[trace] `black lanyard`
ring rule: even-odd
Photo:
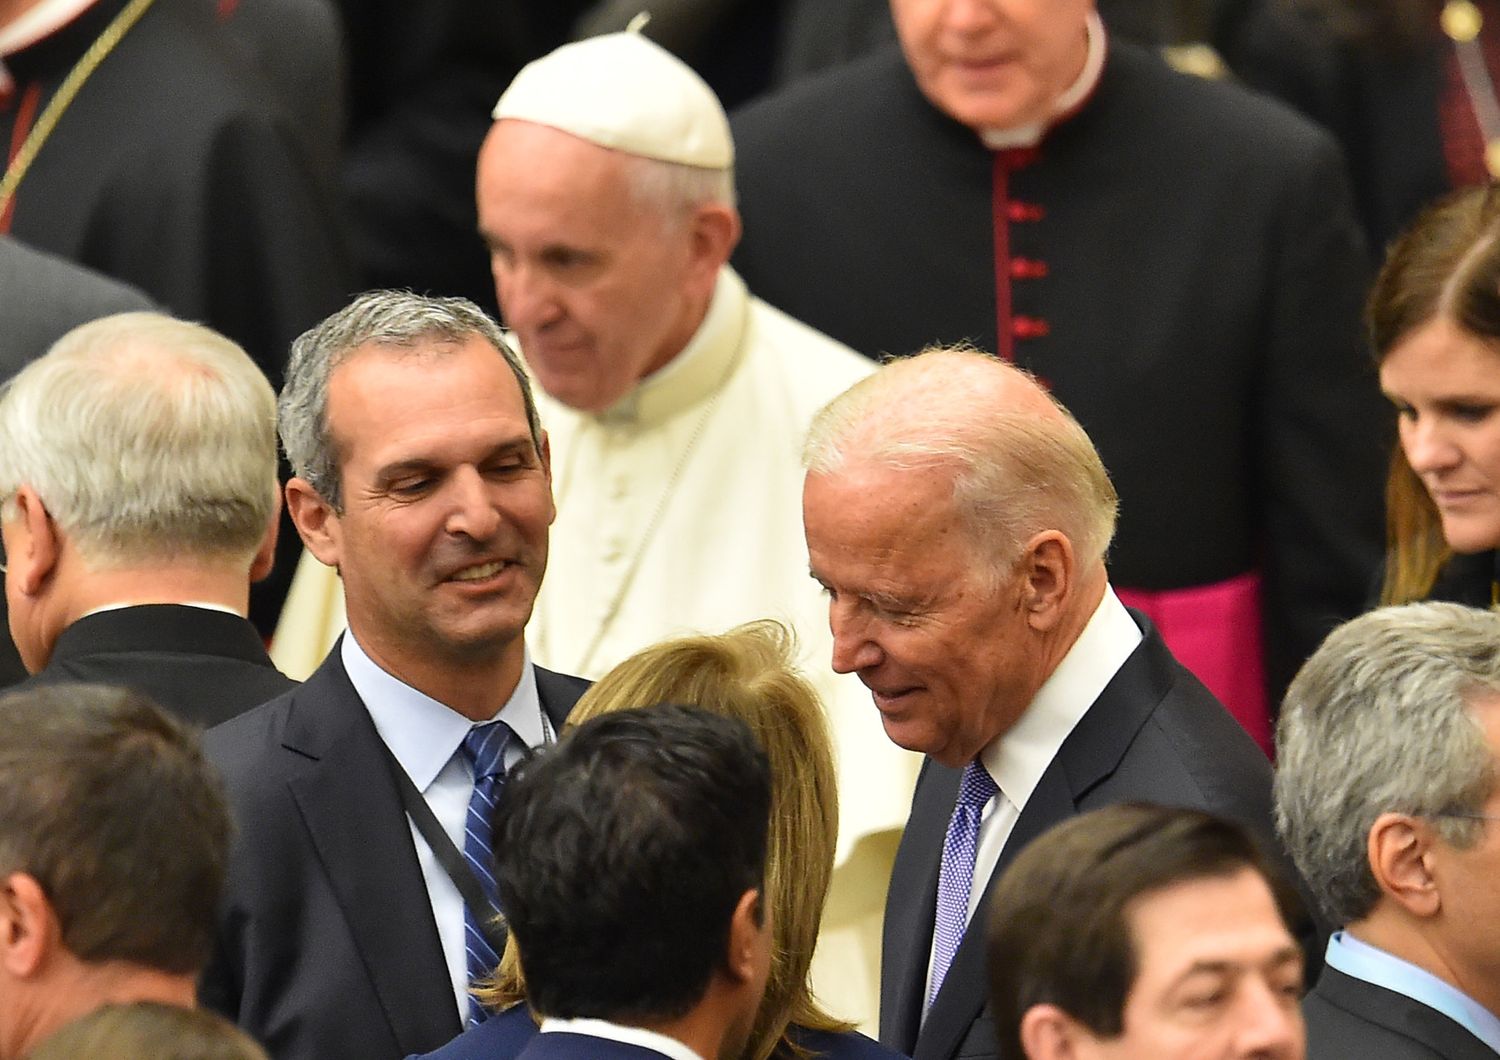
[[[482,886],[462,854],[442,827],[425,799],[382,739],[382,747],[406,812],[473,915],[476,925],[497,955],[504,953],[507,933],[497,919],[499,912],[485,894]]]

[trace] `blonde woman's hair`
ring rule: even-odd
[[[843,1032],[851,1026],[830,1016],[814,1001],[808,985],[808,974],[831,876],[837,829],[837,790],[830,738],[818,695],[793,666],[794,640],[780,623],[761,620],[716,636],[695,636],[667,641],[639,652],[610,671],[581,697],[567,721],[570,727],[603,714],[664,703],[691,705],[746,722],[767,752],[772,774],[771,820],[764,890],[772,918],[773,958],[766,992],[744,1055],[745,1060],[764,1060],[780,1047],[783,1054],[802,1055],[803,1051],[785,1037],[789,1023],[813,1030]],[[527,999],[522,960],[513,938],[509,941],[494,978],[475,989],[476,998],[497,1011]]]

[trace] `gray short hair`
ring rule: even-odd
[[[463,298],[433,298],[402,290],[369,291],[294,340],[278,407],[278,423],[282,445],[296,475],[305,480],[335,511],[342,511],[340,471],[328,419],[328,387],[333,371],[363,345],[409,350],[421,343],[459,343],[477,335],[501,354],[518,381],[533,442],[540,453],[541,427],[529,379],[516,353],[505,340],[499,326],[475,304]]]
[[[77,327],[5,385],[0,394],[0,494],[10,503],[21,485],[30,485],[88,563],[99,566],[179,556],[237,560],[255,553],[267,531],[277,497],[274,391],[241,347],[210,329],[155,313],[136,312],[111,316]]]
[[[1102,561],[1115,529],[1118,496],[1090,439],[1065,407],[1051,399],[1060,416],[1042,416],[1010,406],[1005,398],[991,399],[998,382],[1033,379],[1027,372],[970,347],[929,347],[913,357],[891,360],[828,404],[814,418],[805,447],[804,464],[812,474],[832,474],[854,458],[899,469],[954,468],[953,506],[988,563],[989,574],[999,575],[1018,559],[1025,542],[1038,532],[1054,528],[1069,537],[1084,567]]]
[[[733,168],[714,169],[630,155],[628,159],[627,177],[635,200],[643,207],[656,212],[669,222],[683,220],[698,206],[713,203],[733,208],[737,205]]]
[[[1381,894],[1368,862],[1367,843],[1370,830],[1381,813],[1394,812],[1419,816],[1478,811],[1493,789],[1496,777],[1484,731],[1467,706],[1477,697],[1500,694],[1500,614],[1445,603],[1423,603],[1374,610],[1336,629],[1301,669],[1286,695],[1277,729],[1278,764],[1274,788],[1278,828],[1295,863],[1333,922],[1346,925],[1371,913]],[[1473,844],[1482,822],[1436,817],[1431,822],[1447,842],[1460,847]]]

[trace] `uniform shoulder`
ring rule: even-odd
[[[252,783],[263,774],[268,756],[280,745],[280,738],[293,697],[299,693],[300,686],[294,686],[274,698],[207,730],[202,738],[205,754],[221,773],[232,792],[243,783]]]
[[[1296,157],[1306,152],[1332,150],[1335,142],[1329,133],[1284,103],[1236,82],[1193,76],[1172,69],[1160,56],[1132,44],[1112,42],[1107,81],[1115,98],[1108,103],[1122,114],[1152,114],[1169,119],[1158,127],[1190,142],[1212,142],[1222,148],[1244,152],[1278,152]]]
[[[892,101],[907,92],[915,94],[914,85],[899,48],[893,45],[864,57],[798,81],[736,110],[730,119],[740,161],[755,163],[771,145],[822,141],[831,132],[838,132],[840,140],[849,136],[850,129],[883,125],[889,120]]]

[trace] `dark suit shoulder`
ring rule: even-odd
[[[1495,1052],[1451,1018],[1406,996],[1326,967],[1315,986],[1304,999],[1303,1008],[1307,1029],[1308,1060],[1494,1060]]]
[[[665,1055],[655,1050],[588,1035],[565,1032],[554,1032],[543,1035],[539,1033],[518,1055],[518,1060],[651,1060]]]
[[[905,1060],[905,1055],[887,1048],[869,1037],[855,1031],[841,1032],[820,1031],[793,1025],[788,1028],[787,1037],[806,1051],[813,1060]],[[778,1051],[772,1057],[790,1056],[791,1054]]]
[[[204,735],[204,751],[233,788],[236,779],[251,780],[269,753],[280,746],[280,738],[296,689],[292,689],[238,716],[211,728]]]
[[[1171,128],[1172,137],[1161,137],[1163,145],[1183,134],[1200,134],[1205,142],[1192,147],[1209,146],[1215,153],[1256,154],[1274,146],[1291,158],[1314,148],[1333,147],[1334,139],[1323,128],[1282,103],[1233,82],[1201,78],[1174,70],[1158,54],[1129,44],[1112,42],[1107,73],[1111,108],[1135,114],[1134,127],[1143,111],[1162,118]]]
[[[483,1023],[469,1028],[438,1049],[425,1054],[411,1056],[406,1060],[490,1060],[517,1056],[531,1040],[538,1036],[538,1026],[524,1003],[519,1003],[491,1017]]]
[[[1059,756],[1082,809],[1115,802],[1139,800],[1194,807],[1254,824],[1261,832],[1269,829],[1271,772],[1269,762],[1247,733],[1210,692],[1174,658],[1154,628],[1145,623],[1144,638],[1065,743]],[[1096,789],[1089,786],[1093,776],[1101,776]]]

